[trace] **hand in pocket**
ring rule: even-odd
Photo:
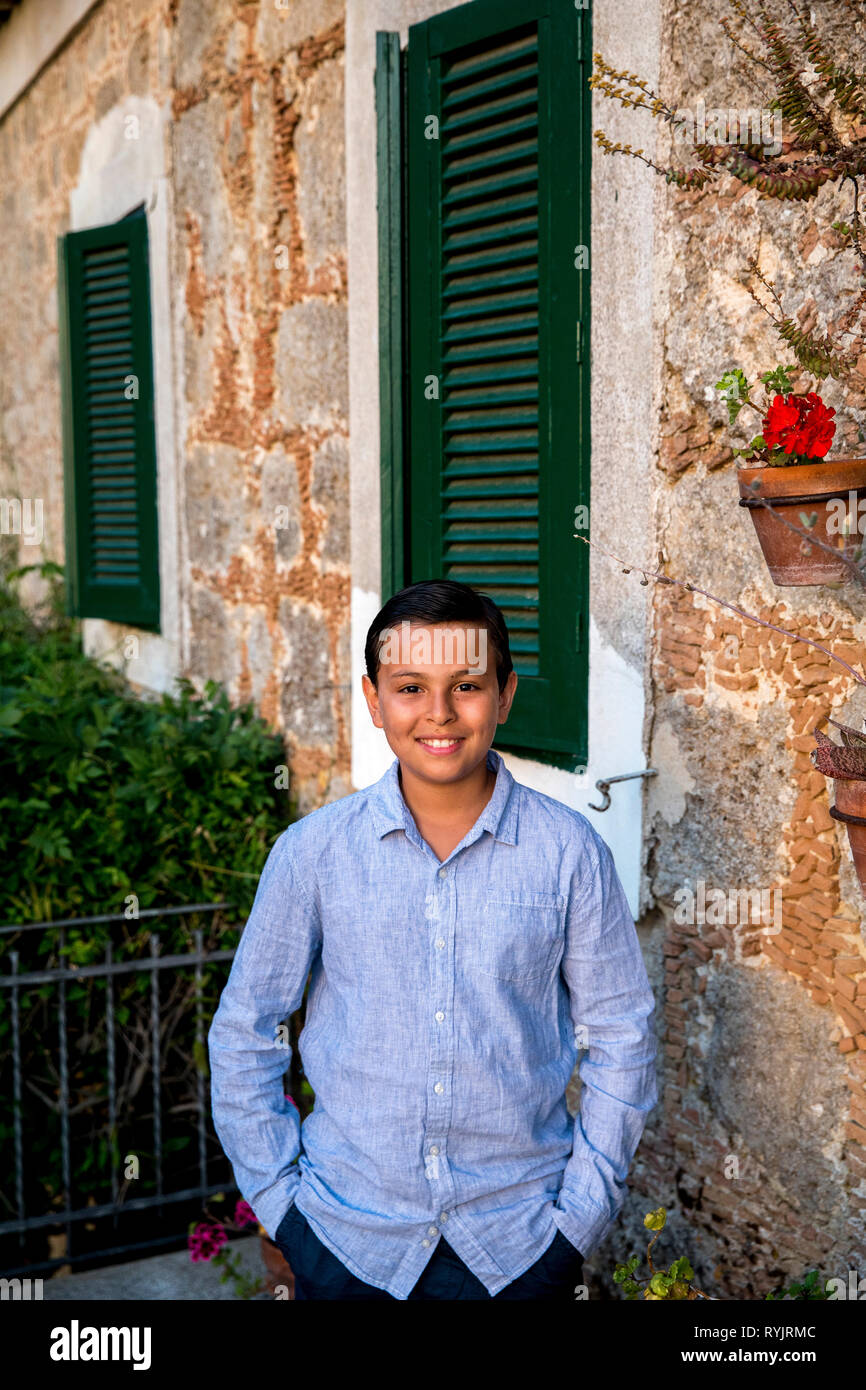
[[[267,1272],[267,1285],[270,1292],[274,1295],[279,1287],[285,1286],[290,1300],[295,1299],[295,1277],[291,1262],[296,1213],[293,1203],[280,1223],[273,1239],[269,1239],[264,1249],[264,1255]]]
[[[288,1262],[290,1258],[290,1250],[295,1228],[295,1223],[298,1213],[294,1201],[292,1201],[281,1221],[275,1233],[273,1240]]]

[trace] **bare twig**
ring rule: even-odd
[[[849,177],[854,185],[852,240],[855,252],[864,270],[866,270],[866,255],[861,244],[860,237],[859,190],[858,179],[854,174],[849,174],[842,180],[843,184]]]
[[[721,606],[756,624],[774,631],[789,638],[794,642],[803,642],[819,650],[847,670],[858,684],[866,686],[866,676],[856,671],[846,662],[820,643],[801,634],[796,634],[775,624],[759,618],[737,605],[724,600],[692,583],[664,575],[657,571],[648,570],[629,560],[624,559],[578,533],[573,533],[575,537],[618,563],[628,571],[633,570],[643,575],[646,582],[652,579],[665,584],[675,585],[685,590],[699,593]]]

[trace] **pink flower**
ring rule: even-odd
[[[239,1226],[244,1226],[252,1224],[258,1224],[258,1219],[249,1204],[244,1200],[239,1200],[236,1206],[234,1214],[234,1223]]]
[[[188,1238],[188,1244],[193,1262],[202,1261],[208,1261],[218,1252],[228,1239],[225,1228],[219,1223],[205,1222],[199,1222]]]

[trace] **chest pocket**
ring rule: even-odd
[[[548,976],[557,963],[562,941],[562,918],[565,906],[564,899],[553,893],[527,891],[518,893],[499,892],[490,894],[479,904],[469,928],[471,935],[468,955],[473,969],[489,977],[509,981],[527,981]]]

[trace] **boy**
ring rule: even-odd
[[[503,615],[492,599],[454,581],[426,581],[402,590],[386,603],[367,632],[363,686],[373,723],[383,730],[396,759],[378,782],[310,813],[281,833],[270,853],[209,1034],[214,1122],[241,1192],[292,1265],[296,1299],[572,1299],[584,1259],[606,1236],[623,1202],[626,1175],[657,1093],[651,993],[633,921],[607,845],[579,812],[514,780],[490,743],[508,714],[517,684]],[[313,970],[299,1049],[316,1104],[303,1125],[282,1092],[288,1052],[276,1040],[282,1021],[300,1005],[309,970]],[[580,1046],[581,1112],[572,1120],[564,1099]]]

